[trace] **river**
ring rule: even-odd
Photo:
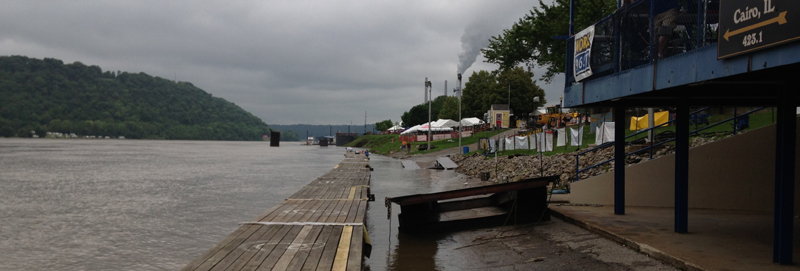
[[[235,230],[239,222],[250,221],[329,170],[343,159],[343,148],[304,146],[294,142],[282,142],[280,148],[269,147],[267,142],[107,140],[0,139],[0,222],[0,270],[178,270]],[[403,170],[399,160],[373,155],[371,190],[378,200],[370,203],[367,222],[373,246],[372,257],[364,261],[366,270],[424,270],[445,269],[453,259],[442,259],[437,253],[437,242],[446,242],[444,235],[425,238],[397,235],[397,205],[392,220],[387,220],[383,197],[442,190],[442,182],[459,177],[453,171]]]

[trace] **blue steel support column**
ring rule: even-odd
[[[794,91],[787,86],[783,86],[778,97],[776,133],[775,192],[774,231],[774,241],[773,262],[784,264],[791,264],[792,260],[794,199],[796,132],[796,103]]]
[[[675,163],[675,205],[674,216],[675,214],[674,229],[676,233],[688,233],[688,204],[689,154],[689,107],[685,98],[681,98],[678,103],[676,118]]]
[[[618,215],[625,215],[625,209],[625,147],[625,108],[619,104],[618,106],[614,107],[614,117],[615,127],[614,134],[615,138],[614,145],[615,149],[614,154],[614,159],[615,163],[614,168],[614,213]]]

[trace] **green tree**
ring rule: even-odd
[[[553,36],[569,34],[569,0],[556,0],[550,5],[543,4],[543,0],[539,0],[539,8],[535,8],[508,29],[504,30],[502,34],[491,38],[489,46],[481,50],[486,62],[500,65],[499,70],[506,70],[524,64],[529,67],[539,66],[548,68],[541,79],[549,83],[555,74],[565,72],[566,44],[564,40],[554,40]],[[584,0],[576,2],[575,32],[579,31],[593,24],[613,12],[616,8],[616,0]]]
[[[521,66],[501,71],[497,76],[498,88],[499,92],[496,96],[502,96],[503,94],[507,95],[499,100],[508,101],[509,91],[510,93],[510,103],[512,112],[519,118],[535,111],[539,107],[543,106],[546,101],[544,98],[544,90],[537,85],[533,79],[534,75],[531,71],[525,71]],[[539,97],[539,102],[534,102],[534,97]]]
[[[404,113],[401,117],[404,126],[409,127],[421,124],[427,123],[429,114],[428,109],[428,103],[422,103],[413,107],[408,111],[404,112]],[[439,96],[435,98],[430,102],[431,109],[430,112],[430,117],[431,121],[435,121],[440,118],[439,116],[442,109],[445,103],[448,99],[453,97],[443,96]]]
[[[483,118],[483,114],[489,110],[492,104],[508,104],[510,94],[510,103],[512,112],[518,117],[522,117],[533,112],[536,108],[545,104],[544,95],[544,90],[537,86],[533,80],[533,73],[529,71],[525,71],[522,67],[516,67],[504,70],[496,74],[485,71],[473,72],[465,86],[462,98],[462,117],[474,117]],[[534,97],[540,97],[540,102],[534,102]]]
[[[16,135],[16,134],[10,123],[4,123],[0,122],[0,137],[12,137]]]
[[[376,130],[379,131],[385,131],[392,127],[393,126],[393,122],[390,119],[379,122],[378,121],[375,125]]]
[[[428,104],[426,103],[413,106],[409,111],[404,112],[401,118],[405,126],[410,127],[422,124],[428,122]]]
[[[297,133],[293,131],[287,131],[285,132],[281,132],[281,141],[299,141],[300,139]]]
[[[436,117],[439,115],[442,108],[447,98],[447,96],[441,96],[434,98],[431,102],[431,121],[435,121],[439,118]],[[426,121],[424,122],[427,122],[427,118]]]
[[[186,82],[177,83],[142,73],[104,72],[98,66],[87,66],[80,62],[65,64],[60,60],[49,58],[40,60],[21,56],[0,56],[0,119],[10,120],[1,124],[6,135],[10,131],[17,136],[29,136],[31,129],[63,133],[72,132],[84,135],[124,136],[128,138],[229,140],[260,140],[268,127],[263,121],[234,104],[210,94]]]
[[[462,96],[462,117],[466,118],[471,117],[475,117],[482,118],[484,113],[487,112],[491,104],[500,97],[491,97],[494,89],[497,87],[497,82],[493,74],[484,70],[480,70],[480,71],[472,73],[465,85]]]
[[[454,96],[450,96],[445,98],[441,109],[438,115],[438,119],[450,119],[458,121],[459,117],[458,98]]]

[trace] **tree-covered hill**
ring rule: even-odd
[[[239,140],[262,140],[262,135],[269,134],[269,127],[261,120],[236,105],[221,98],[217,98],[187,82],[176,82],[142,73],[102,71],[99,66],[87,66],[79,62],[68,64],[56,59],[46,58],[42,60],[19,56],[0,56],[0,137],[30,137],[33,130],[41,137],[45,132],[74,133],[80,136],[94,135],[143,139]]]

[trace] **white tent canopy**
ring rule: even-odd
[[[417,130],[427,132],[430,128],[430,131],[436,132],[441,131],[453,131],[453,129],[448,127],[437,127],[436,125],[438,121],[437,122],[433,122],[424,124]],[[456,122],[451,120],[449,120],[454,123]]]
[[[423,125],[417,125],[412,127],[411,127],[402,132],[401,135],[413,133],[417,131]]]
[[[395,126],[394,126],[388,129],[388,131],[396,131],[401,130],[404,128],[398,125],[397,125]]]
[[[435,128],[449,128],[453,127],[458,126],[458,122],[448,119],[440,119],[432,123],[432,127]]]
[[[483,123],[485,122],[477,118],[473,117],[474,118],[465,118],[461,120],[461,125],[464,126],[469,126],[478,125]]]
[[[445,126],[450,125],[457,126],[457,122],[450,120],[437,120],[439,121],[418,125],[410,128],[401,133],[402,135],[409,134],[417,132],[427,132],[430,126],[430,130],[435,132],[444,131],[454,131],[450,126],[447,127],[437,126],[437,122],[438,123]]]

